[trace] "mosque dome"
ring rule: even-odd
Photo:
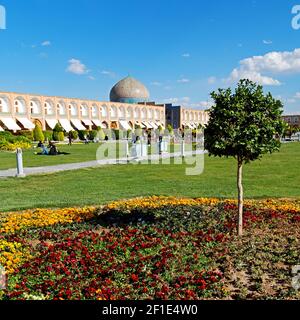
[[[129,76],[122,80],[117,83],[111,90],[110,95],[110,101],[113,102],[130,103],[147,102],[149,99],[150,95],[148,90],[142,83],[135,79]]]

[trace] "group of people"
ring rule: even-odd
[[[48,147],[46,147],[42,141],[39,141],[38,146],[36,147],[41,148],[42,152],[42,155],[58,155],[59,153],[59,152],[54,142],[50,141]]]

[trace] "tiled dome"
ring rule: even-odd
[[[112,102],[133,103],[144,102],[148,101],[150,96],[149,92],[145,86],[142,83],[135,79],[131,77],[127,77],[117,83],[112,89],[110,93],[110,101]]]

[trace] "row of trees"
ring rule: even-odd
[[[48,141],[52,140],[57,141],[64,141],[65,137],[71,135],[72,140],[77,140],[78,138],[81,140],[85,140],[86,138],[89,140],[93,140],[97,137],[100,141],[105,139],[105,134],[102,128],[98,128],[97,130],[82,130],[78,131],[74,130],[68,133],[65,133],[65,132],[61,125],[58,123],[53,130],[54,131],[42,131],[42,128],[38,125],[36,125],[32,133],[32,140],[37,141],[43,141],[48,140]]]

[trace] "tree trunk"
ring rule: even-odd
[[[238,196],[238,235],[241,236],[243,235],[243,193],[242,176],[243,162],[239,157],[238,160],[238,169],[237,178]]]

